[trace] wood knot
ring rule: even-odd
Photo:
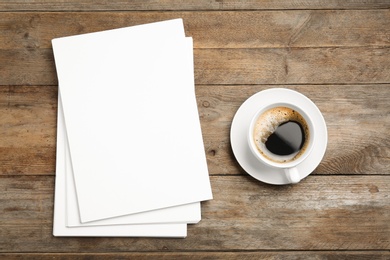
[[[210,104],[208,101],[203,101],[202,104],[202,106],[207,108],[208,106],[209,108]]]
[[[370,184],[369,184],[367,186],[369,191],[371,194],[380,192],[379,191],[379,189],[376,185]]]
[[[213,149],[209,151],[209,153],[211,156],[215,156],[216,154],[216,150]]]

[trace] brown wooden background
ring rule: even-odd
[[[139,257],[148,258],[209,258],[356,259],[390,259],[390,0],[338,0],[288,1],[266,0],[242,1],[225,0],[179,1],[102,1],[80,0],[49,1],[39,0],[14,1],[0,0],[0,258],[32,258],[55,259],[84,257],[117,258]],[[57,238],[52,236],[53,201],[55,170],[57,91],[57,81],[50,39],[57,37],[103,30],[164,20],[183,17],[187,36],[193,36],[194,42],[196,92],[214,199],[202,204],[202,222],[189,226],[187,239],[120,238]],[[245,173],[236,162],[230,147],[229,132],[232,119],[239,106],[254,93],[271,87],[285,87],[298,90],[313,100],[323,113],[328,126],[329,142],[325,157],[314,173],[297,185],[275,186],[260,183]]]

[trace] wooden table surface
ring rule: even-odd
[[[81,0],[48,1],[40,0],[12,1],[0,0],[0,258],[58,258],[75,257],[126,258],[131,257],[158,258],[222,258],[345,259],[390,259],[390,0],[279,1],[275,0],[239,1],[230,0],[150,1],[103,1]],[[183,17],[187,36],[193,36],[194,48],[196,94],[214,199],[202,204],[202,221],[198,224],[189,226],[187,239],[126,238],[60,238],[52,236],[53,203],[55,171],[57,93],[58,89],[51,40],[57,37],[104,30],[164,20]],[[232,119],[239,106],[255,92],[276,87],[284,87],[300,91],[314,101],[323,113],[328,127],[329,141],[324,159],[311,175],[297,185],[275,186],[264,184],[251,177],[240,167],[232,153],[229,136]]]

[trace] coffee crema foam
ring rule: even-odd
[[[306,121],[300,113],[293,109],[286,107],[274,107],[262,113],[257,119],[254,126],[253,131],[253,135],[257,150],[266,158],[271,161],[279,163],[285,163],[293,161],[298,158],[304,153],[307,148],[309,141],[309,130],[308,125]],[[294,121],[300,124],[303,130],[304,134],[305,141],[301,149],[297,152],[290,155],[277,155],[270,152],[267,148],[265,144],[269,136],[273,134],[280,125],[290,121]]]

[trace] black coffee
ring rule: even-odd
[[[277,107],[273,107],[263,112],[257,117],[253,127],[253,140],[258,152],[267,160],[278,163],[288,163],[300,158],[301,155],[305,154],[309,144],[309,140],[311,139],[308,125],[304,117],[299,112],[292,108],[288,107],[279,106]]]
[[[272,153],[278,155],[290,155],[299,151],[302,147],[305,141],[305,136],[303,128],[298,122],[292,121],[288,121],[278,126],[274,133],[270,135],[265,143],[266,148]]]

